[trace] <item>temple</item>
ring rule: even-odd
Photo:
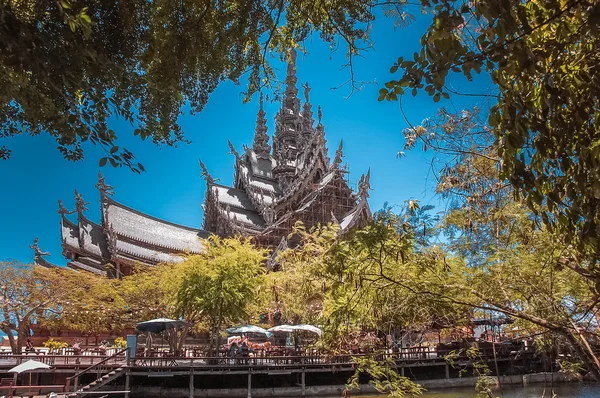
[[[214,234],[224,237],[238,235],[251,237],[256,244],[272,249],[271,266],[277,252],[296,243],[290,234],[295,223],[301,222],[308,228],[321,224],[335,223],[339,225],[339,232],[343,233],[354,227],[362,227],[372,219],[367,200],[370,188],[370,171],[360,177],[357,193],[351,189],[346,179],[347,171],[342,162],[342,142],[338,147],[333,160],[328,157],[321,107],[318,107],[316,123],[309,99],[310,87],[304,84],[304,104],[298,97],[296,70],[296,54],[292,51],[287,68],[286,86],[281,107],[275,117],[275,131],[270,146],[262,94],[257,119],[252,147],[245,146],[238,152],[229,142],[230,151],[235,157],[235,171],[233,187],[217,184],[201,160],[202,173],[207,185],[204,209],[203,229],[196,229],[161,220],[121,204],[113,199],[113,187],[106,184],[101,173],[96,186],[100,192],[101,220],[97,224],[85,217],[88,203],[75,191],[76,209],[68,212],[59,200],[63,254],[67,259],[69,268],[117,277],[130,274],[136,264],[154,265],[160,263],[182,261],[185,255],[202,252],[204,238]],[[36,263],[49,267],[43,256],[35,240]]]

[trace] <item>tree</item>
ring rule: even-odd
[[[133,133],[143,139],[150,138],[156,144],[173,145],[186,140],[177,119],[187,105],[192,114],[200,112],[219,83],[228,79],[238,84],[245,76],[248,80],[247,98],[273,80],[275,72],[269,64],[269,56],[274,52],[284,55],[315,32],[335,50],[340,40],[346,43],[350,61],[363,45],[368,48],[368,25],[373,19],[377,2],[370,0],[310,3],[286,0],[149,2],[130,0],[122,2],[79,0],[8,0],[0,3],[0,137],[11,137],[25,132],[34,135],[45,133],[54,137],[62,154],[69,160],[81,160],[84,155],[82,143],[89,141],[103,147],[106,153],[99,164],[124,165],[138,172],[144,170],[128,150],[114,146],[118,134],[107,126],[110,117],[120,117],[134,126]],[[388,13],[400,18],[406,18],[402,12],[403,1],[395,0],[384,4]],[[9,158],[10,148],[1,146],[0,159]]]
[[[70,300],[78,301],[86,298],[85,293],[93,283],[93,279],[85,275],[80,275],[64,269],[50,269],[14,262],[0,263],[0,305],[3,320],[0,324],[0,329],[7,335],[13,354],[21,354],[24,342],[30,334],[30,325],[36,322],[42,322],[48,318],[60,316],[65,312],[65,305],[69,305]]]
[[[221,238],[212,235],[206,242],[206,251],[200,255],[190,256],[185,262],[187,267],[176,297],[177,309],[180,316],[189,321],[196,322],[204,322],[211,332],[210,352],[220,345],[220,331],[224,325],[237,322],[248,321],[250,305],[259,299],[260,291],[262,285],[266,252],[255,248],[249,241],[236,238]]]
[[[600,18],[600,3],[596,0],[574,0],[508,1],[480,0],[475,2],[424,0],[420,3],[433,13],[433,22],[421,38],[421,47],[412,60],[399,59],[391,68],[392,73],[400,72],[399,79],[390,81],[381,91],[379,99],[396,100],[408,89],[414,95],[423,88],[436,102],[453,94],[476,95],[481,93],[460,93],[451,87],[448,80],[453,73],[461,74],[471,79],[473,73],[489,72],[496,92],[480,94],[497,100],[489,114],[489,124],[495,134],[497,155],[501,158],[501,180],[510,182],[519,197],[523,197],[532,211],[540,215],[547,226],[563,234],[579,250],[574,262],[588,269],[591,277],[598,282],[600,275],[597,265],[600,255],[600,185],[598,181],[600,141],[597,85],[600,81],[600,74],[596,66],[599,60],[598,22]]]
[[[598,291],[594,280],[579,267],[570,263],[570,259],[577,255],[576,249],[568,245],[563,234],[544,227],[539,217],[526,209],[525,203],[513,199],[514,188],[501,177],[501,160],[496,154],[497,143],[492,130],[481,121],[478,110],[450,113],[442,108],[436,117],[425,120],[422,124],[405,129],[406,149],[415,148],[418,142],[440,154],[435,170],[438,181],[437,192],[449,201],[449,208],[440,225],[446,235],[446,254],[460,264],[453,273],[444,277],[447,289],[442,295],[434,294],[451,302],[482,309],[489,308],[519,319],[523,330],[542,330],[560,337],[570,345],[589,371],[598,377],[600,364],[584,336],[598,336],[594,321],[598,310]]]

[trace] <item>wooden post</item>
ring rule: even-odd
[[[401,376],[404,377],[405,375],[405,369],[403,364],[401,367]]]
[[[247,398],[251,398],[251,371],[249,368],[248,373],[248,385]]]
[[[446,364],[445,367],[445,375],[446,379],[449,379],[450,378],[449,365],[450,364]]]
[[[303,367],[301,375],[301,383],[302,393],[302,397],[304,397],[306,396],[305,387],[305,368]]]
[[[125,376],[125,398],[129,398],[130,384],[131,386],[130,379],[130,369],[127,369]]]
[[[189,389],[189,398],[193,398],[194,396],[194,378],[193,369],[190,369]]]

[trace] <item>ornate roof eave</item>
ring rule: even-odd
[[[205,231],[183,225],[170,222],[144,213],[122,204],[111,198],[106,199],[108,205],[113,205],[147,218],[159,222],[198,233],[199,234]],[[155,242],[147,240],[121,232],[116,235],[124,237],[132,241],[141,243],[143,246],[156,247],[174,252],[175,253],[182,253],[181,249],[162,243],[158,244]],[[103,226],[107,233],[109,233],[110,224],[107,226]],[[198,251],[193,253],[199,253]]]
[[[229,213],[228,209],[224,209],[220,206],[218,206],[219,218],[226,224],[228,228],[233,234],[246,232],[252,235],[258,234],[262,229],[251,224],[238,220],[235,216],[231,218],[228,213]]]

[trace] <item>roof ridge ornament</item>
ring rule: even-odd
[[[100,171],[99,173],[98,171],[98,181],[96,185],[96,187],[101,193],[101,195],[107,195],[112,196],[114,193],[114,187],[105,183],[105,178]]]
[[[51,255],[50,252],[43,252],[38,245],[39,237],[35,237],[33,241],[33,244],[29,246],[30,248],[34,250],[35,254],[34,255],[34,260],[36,260],[40,259],[44,256],[48,256]]]
[[[76,213],[77,212],[80,217],[83,215],[83,212],[87,211],[87,205],[91,203],[89,202],[85,202],[82,195],[79,193],[77,189],[75,189]]]
[[[58,213],[64,216],[65,215],[74,214],[76,211],[77,210],[69,211],[65,208],[61,199],[58,199],[58,204],[59,208]]]
[[[361,198],[365,199],[369,197],[369,193],[367,192],[371,189],[370,182],[370,167],[366,175],[361,175],[358,185],[359,192],[358,193]]]
[[[267,134],[268,129],[267,126],[266,114],[264,110],[263,105],[264,99],[262,91],[260,94],[259,106],[259,110],[257,114],[255,133],[253,145],[253,149],[257,156],[264,158],[268,158],[270,154],[271,147],[268,143],[269,137]]]
[[[239,154],[229,139],[228,141],[228,145],[230,149],[230,154],[233,154],[236,158],[236,160],[240,160],[240,156]]]
[[[332,163],[331,168],[332,169],[339,169],[342,160],[343,154],[343,140],[341,139],[337,150],[336,151],[335,157]]]
[[[212,185],[214,184],[214,180],[208,171],[205,165],[202,161],[203,160],[199,160],[199,163],[202,170],[201,177],[205,179],[208,185]]]

